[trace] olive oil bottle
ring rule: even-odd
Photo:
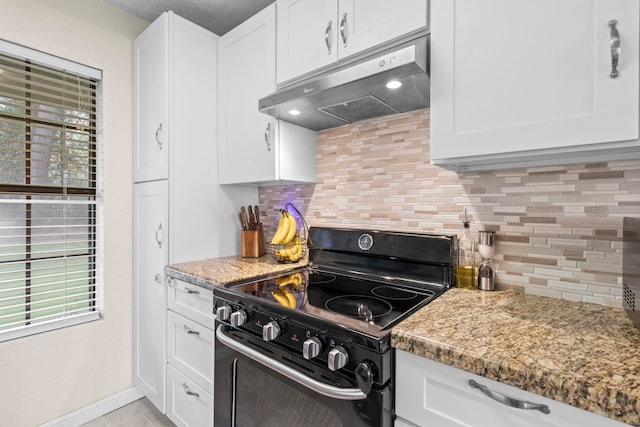
[[[463,222],[462,234],[458,242],[458,253],[456,269],[456,281],[457,287],[468,289],[478,289],[475,265],[475,253],[476,251],[475,242],[472,237],[470,231],[470,223],[467,218],[466,209],[465,210],[465,218]]]

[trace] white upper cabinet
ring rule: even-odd
[[[525,165],[559,164],[592,159],[599,161],[628,157],[630,151],[639,151],[639,5],[637,0],[538,0],[431,0],[431,159],[433,163],[460,170],[494,168]],[[611,76],[618,37],[620,45],[616,77]]]
[[[140,35],[133,42],[134,54],[135,91],[134,102],[134,121],[136,125],[134,133],[134,182],[141,182],[168,178],[169,138],[169,71],[166,65],[169,60],[168,30],[169,19],[162,19],[154,22]]]
[[[221,37],[218,42],[219,144],[219,180],[221,184],[252,184],[265,185],[286,182],[315,182],[316,133],[281,121],[258,111],[258,99],[275,91],[276,55],[276,5],[273,4]]]
[[[428,0],[278,0],[277,59],[278,71],[277,80],[279,84],[332,64],[347,57],[417,30],[424,29],[428,23]]]

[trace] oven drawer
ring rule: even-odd
[[[186,374],[209,393],[213,392],[214,346],[215,335],[213,331],[178,314],[168,311],[167,316],[168,323],[167,356],[168,363]]]
[[[213,329],[214,325],[213,304],[212,306],[213,295],[211,290],[188,283],[179,279],[171,278],[168,288],[168,308],[173,311],[181,314],[186,317],[206,326],[210,329]]]
[[[167,367],[167,391],[166,414],[178,427],[213,427],[213,396],[205,390],[178,371],[169,365]]]

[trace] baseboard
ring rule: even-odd
[[[40,427],[77,427],[130,403],[143,397],[143,395],[133,387],[115,394],[54,420],[41,425]]]

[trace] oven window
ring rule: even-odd
[[[344,425],[339,416],[334,409],[323,404],[323,399],[314,398],[302,393],[290,385],[266,373],[239,358],[237,367],[236,386],[236,427],[327,427],[334,426],[338,427]]]

